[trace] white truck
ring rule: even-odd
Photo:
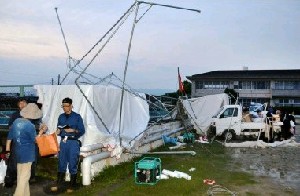
[[[276,122],[271,119],[269,124],[267,123],[266,116],[266,111],[262,112],[264,118],[260,118],[250,119],[248,115],[243,116],[242,106],[238,105],[225,105],[219,109],[217,113],[212,118],[211,128],[217,136],[223,135],[227,141],[234,139],[236,135],[237,136],[245,135],[246,137],[251,135],[259,137],[263,132],[266,138],[270,139],[270,129],[272,132],[276,132],[280,131],[280,125],[282,125],[282,122]]]

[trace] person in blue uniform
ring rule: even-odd
[[[78,165],[79,159],[80,149],[81,143],[79,139],[85,132],[85,128],[84,126],[82,117],[77,113],[72,110],[73,106],[72,105],[72,100],[68,97],[62,100],[62,106],[64,113],[60,114],[57,125],[57,132],[56,130],[57,135],[61,137],[60,146],[60,151],[58,157],[58,172],[57,181],[55,186],[51,187],[51,191],[58,191],[59,187],[64,181],[67,166],[71,177],[69,186],[66,192],[72,192],[76,185]]]

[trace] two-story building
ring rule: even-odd
[[[197,74],[186,77],[192,82],[191,97],[199,97],[214,94],[223,93],[226,88],[233,89],[239,94],[239,102],[244,105],[248,105],[252,102],[256,102],[263,103],[268,102],[274,106],[293,106],[300,107],[300,69],[280,70],[249,70],[245,67],[244,70],[226,71],[212,71],[201,74]]]

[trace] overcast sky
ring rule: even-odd
[[[219,70],[242,70],[245,65],[250,70],[273,69],[300,69],[300,0],[294,0],[153,0],[152,2],[201,10],[201,13],[156,6],[153,6],[135,26],[127,72],[126,81],[132,88],[171,89],[176,90],[178,86],[177,77],[177,67],[179,67],[183,80],[186,76]],[[56,82],[58,74],[65,75],[67,70],[66,62],[68,57],[54,8],[57,7],[59,15],[70,51],[71,56],[76,59],[80,59],[109,29],[134,2],[133,0],[27,0],[20,1],[13,0],[0,0],[0,85],[23,84],[50,84],[52,77]],[[100,77],[104,77],[112,72],[122,79],[123,75],[134,13],[134,11],[110,41],[103,51],[90,66],[87,71]],[[147,10],[148,6],[142,3],[139,10],[139,17]],[[85,59],[80,65],[84,68],[94,54]]]

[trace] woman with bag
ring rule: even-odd
[[[7,138],[6,147],[6,151],[10,151],[11,140],[15,143],[15,147],[17,163],[17,186],[14,195],[17,196],[29,196],[30,194],[29,181],[31,173],[31,168],[32,162],[36,161],[36,144],[35,146],[36,131],[35,127],[29,119],[33,120],[34,119],[38,119],[42,117],[42,112],[35,103],[30,103],[22,109],[20,113],[22,117],[15,120],[12,125],[9,133]],[[47,130],[47,125],[40,126],[39,134],[41,134]]]

